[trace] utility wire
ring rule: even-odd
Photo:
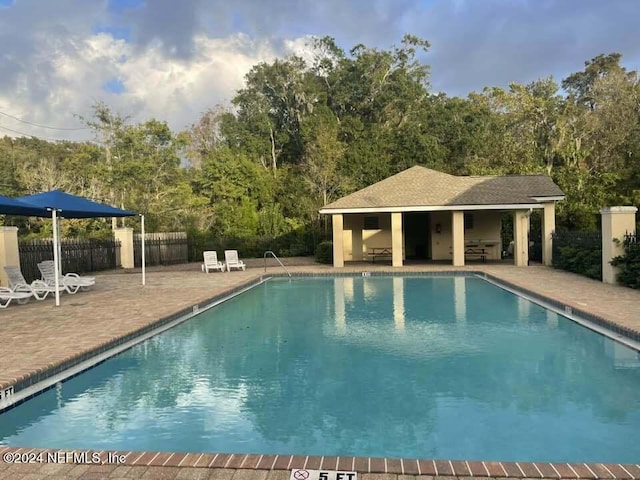
[[[87,130],[91,129],[88,127],[66,128],[68,127],[54,127],[40,124],[24,120],[10,114],[0,111],[0,114],[26,124],[42,128],[56,130],[66,130],[70,131]]]
[[[64,141],[71,141],[69,140],[62,140],[57,138],[42,136],[38,136],[31,134],[29,134],[22,132],[6,127],[0,125],[0,129],[8,131],[17,134],[27,137],[31,137],[36,138],[43,140]]]

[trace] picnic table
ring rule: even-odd
[[[392,247],[371,247],[367,249],[367,256],[371,258],[374,264],[377,257],[392,257]]]

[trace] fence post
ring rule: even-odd
[[[0,227],[0,284],[5,287],[8,286],[8,278],[4,270],[4,266],[19,266],[20,262],[17,236],[18,228],[11,226],[6,227]]]
[[[615,257],[624,254],[624,248],[622,244],[623,236],[627,233],[634,233],[636,224],[635,217],[638,208],[632,206],[617,206],[613,207],[606,207],[600,210],[602,218],[602,282],[613,284],[617,283],[616,279],[617,269],[609,263]]]
[[[113,229],[114,236],[116,240],[120,241],[120,265],[124,268],[134,268],[134,251],[133,228],[129,227],[124,227],[120,228]]]

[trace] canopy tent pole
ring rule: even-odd
[[[63,275],[62,262],[62,251],[61,242],[61,238],[60,236],[58,243],[58,256],[59,268],[59,272],[61,276]],[[59,236],[61,231],[60,226],[60,222],[59,224],[60,217],[57,217],[57,229]]]
[[[59,266],[59,260],[58,239],[57,216],[57,209],[51,209],[52,214],[53,226],[53,253],[54,257],[55,293],[55,305],[60,307],[59,277],[60,273]]]
[[[142,285],[145,286],[146,284],[146,266],[145,249],[146,251],[145,244],[145,219],[144,215],[140,215],[141,217],[141,253],[142,275]]]

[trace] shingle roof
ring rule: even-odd
[[[371,208],[424,206],[489,205],[526,204],[536,203],[535,198],[565,196],[559,187],[548,177],[544,175],[482,176],[454,176],[419,166],[415,166],[351,194],[323,207],[322,209]]]

